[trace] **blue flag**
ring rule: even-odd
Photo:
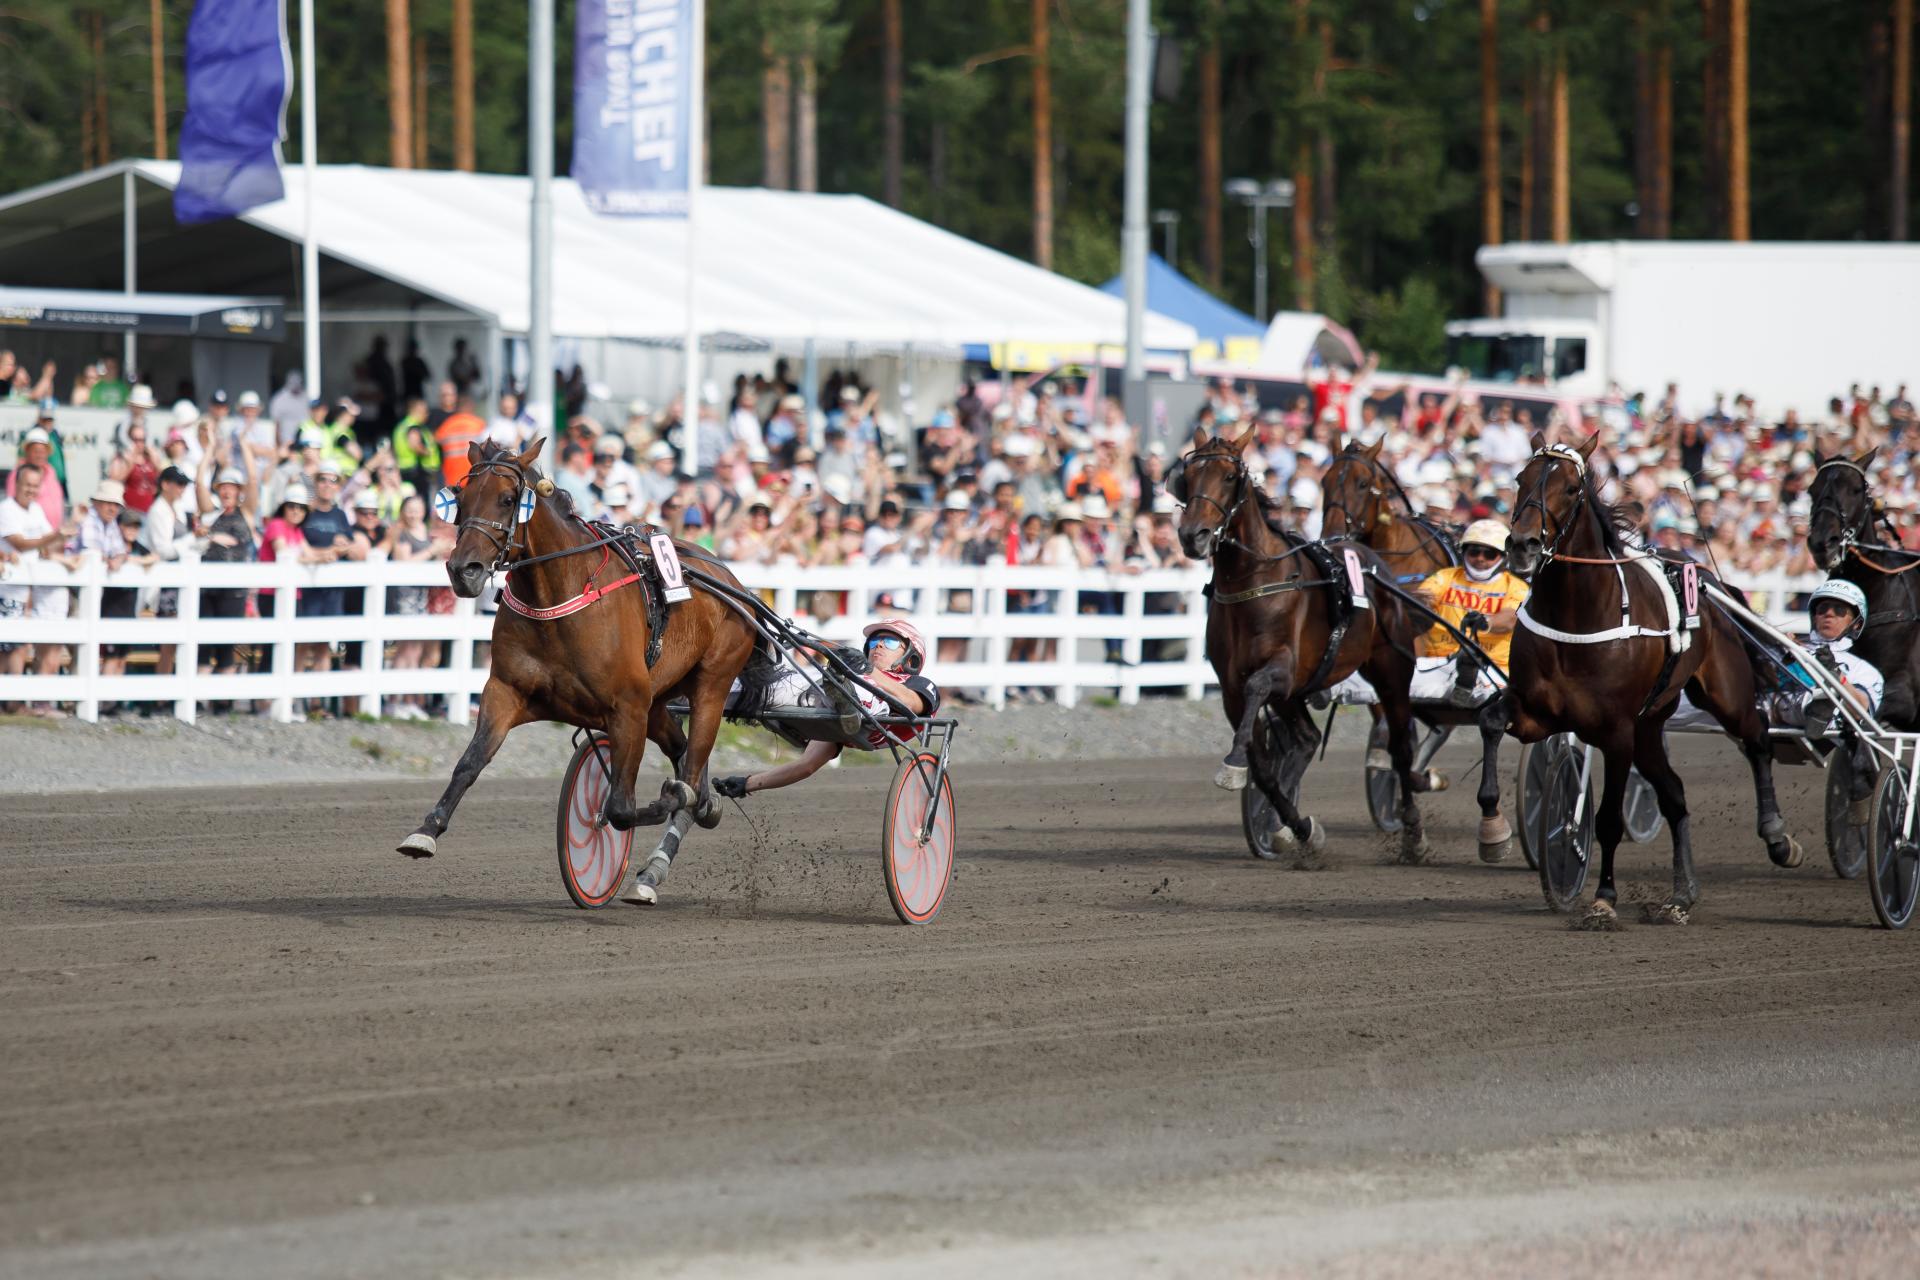
[[[699,48],[693,25],[693,0],[578,0],[576,23],[573,156],[570,170],[591,209],[600,214],[647,216],[685,216],[688,208],[689,135],[692,88]]]
[[[197,0],[188,28],[185,61],[188,100],[179,143],[182,171],[174,197],[175,216],[180,223],[200,223],[236,216],[245,210],[284,198],[280,147],[285,134],[285,113],[292,79],[282,0]]]

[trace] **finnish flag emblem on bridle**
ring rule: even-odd
[[[438,490],[433,499],[433,509],[436,516],[445,523],[452,524],[457,522],[459,497],[458,491],[450,486]]]

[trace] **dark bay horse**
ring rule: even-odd
[[[735,605],[696,585],[691,599],[672,606],[656,663],[649,668],[648,582],[598,593],[629,572],[604,533],[572,514],[569,502],[532,469],[545,441],[538,439],[522,454],[478,442],[468,451],[473,467],[459,495],[458,536],[447,566],[454,591],[465,598],[477,596],[495,570],[505,571],[513,596],[528,609],[560,612],[589,597],[588,606],[543,620],[502,606],[492,632],[491,666],[471,738],[440,800],[398,851],[413,857],[432,857],[457,805],[512,728],[531,721],[548,720],[604,732],[609,740],[613,777],[604,817],[617,830],[674,820],[674,828],[646,871],[661,879],[689,815],[706,827],[716,824],[720,812],[706,773],[730,688],[754,656],[760,634]],[[672,761],[676,776],[664,782],[660,799],[642,808],[633,795],[637,772],[650,737]],[[700,560],[700,571],[732,584],[733,576],[697,548],[685,547],[682,556]],[[674,696],[686,696],[691,711],[684,735],[665,705]],[[521,501],[532,494],[531,518],[515,520]]]
[[[1699,898],[1684,788],[1666,753],[1663,728],[1683,691],[1741,744],[1752,770],[1761,834],[1776,865],[1799,866],[1801,847],[1787,832],[1775,798],[1767,722],[1756,706],[1754,662],[1732,621],[1702,598],[1701,621],[1686,651],[1670,656],[1666,605],[1644,569],[1628,562],[1645,557],[1625,542],[1619,515],[1601,500],[1587,465],[1598,435],[1578,449],[1563,445],[1540,447],[1518,478],[1519,504],[1509,544],[1510,567],[1531,579],[1533,589],[1514,634],[1503,722],[1525,743],[1569,730],[1601,751],[1607,770],[1594,826],[1602,850],[1601,877],[1586,922],[1605,928],[1615,920],[1614,854],[1624,830],[1622,803],[1631,767],[1652,785],[1674,840],[1673,892],[1652,919],[1681,923]],[[1498,787],[1494,764],[1501,734],[1496,716],[1481,720],[1485,764],[1478,796],[1485,815],[1497,813]]]
[[[1206,644],[1235,736],[1215,783],[1233,791],[1246,787],[1249,773],[1279,814],[1285,834],[1310,856],[1324,848],[1325,832],[1318,820],[1301,814],[1294,796],[1320,737],[1307,709],[1306,698],[1358,670],[1375,686],[1389,731],[1389,751],[1402,788],[1402,860],[1419,861],[1428,851],[1415,798],[1408,689],[1414,666],[1412,640],[1422,624],[1371,576],[1362,579],[1368,607],[1351,606],[1343,553],[1351,549],[1367,573],[1382,574],[1381,561],[1359,544],[1341,541],[1325,549],[1270,527],[1262,513],[1257,488],[1243,458],[1252,433],[1230,440],[1195,431],[1194,446],[1170,489],[1186,504],[1178,534],[1187,555],[1213,563]],[[1273,742],[1255,728],[1264,708],[1278,729]]]
[[[1333,458],[1321,480],[1323,501],[1322,536],[1328,538],[1346,537],[1364,543],[1380,556],[1401,586],[1412,587],[1438,570],[1460,564],[1455,544],[1446,531],[1414,510],[1412,502],[1380,457],[1385,437],[1370,446],[1350,444]]]
[[[1877,532],[1881,517],[1866,476],[1877,450],[1856,458],[1816,456],[1817,470],[1809,491],[1812,507],[1808,541],[1815,560],[1826,572],[1857,584],[1866,594],[1869,616],[1854,646],[1854,653],[1880,671],[1887,683],[1876,717],[1893,728],[1910,732],[1920,729],[1920,555],[1878,540]]]

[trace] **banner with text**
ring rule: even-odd
[[[590,208],[598,214],[636,216],[685,216],[688,211],[690,106],[698,45],[693,25],[694,0],[577,0],[574,103],[574,143],[571,170]]]

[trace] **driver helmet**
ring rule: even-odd
[[[863,636],[869,641],[877,635],[886,634],[893,635],[904,641],[907,647],[907,656],[901,667],[911,674],[917,674],[923,667],[926,657],[926,644],[917,629],[910,623],[900,619],[887,619],[868,624],[863,630]]]
[[[1850,636],[1857,635],[1864,626],[1868,613],[1867,601],[1863,590],[1853,582],[1837,578],[1829,578],[1810,594],[1808,602],[1809,615],[1813,614],[1816,604],[1822,599],[1830,599],[1844,603],[1854,610],[1856,616],[1846,634]]]
[[[1461,537],[1461,547],[1480,546],[1489,548],[1504,556],[1509,536],[1508,528],[1498,519],[1484,518],[1469,524]]]

